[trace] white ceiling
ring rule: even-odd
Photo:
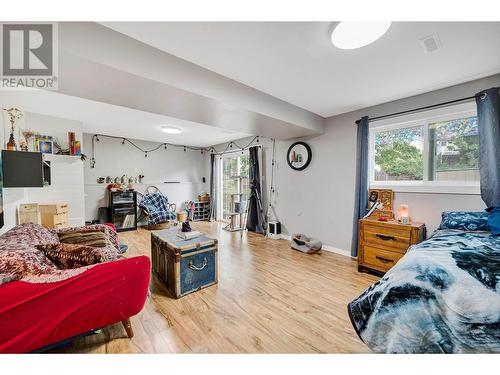
[[[52,91],[34,90],[1,90],[0,95],[0,103],[21,108],[27,112],[36,113],[78,121],[83,123],[83,132],[90,133],[104,134],[143,140],[201,147],[206,147],[249,136],[250,134],[187,121],[129,108],[57,93]],[[160,131],[162,126],[173,126],[181,128],[184,132],[175,135],[167,134]]]
[[[485,23],[475,22],[395,22],[382,38],[370,45],[356,50],[339,50],[330,43],[330,32],[334,23],[326,22],[217,22],[213,23],[191,22],[186,23],[176,22],[118,22],[104,25],[145,43],[317,114],[326,117],[426,92],[479,78],[500,72],[500,22]],[[444,48],[429,54],[425,54],[419,40],[437,32]]]

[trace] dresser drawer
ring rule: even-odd
[[[366,243],[392,249],[402,254],[406,252],[411,243],[411,227],[406,228],[404,227],[400,228],[384,227],[375,225],[371,225],[365,223],[363,227],[363,242]]]
[[[385,250],[367,245],[363,245],[363,263],[383,272],[387,271],[397,263],[397,261],[403,257],[403,254],[396,252]]]

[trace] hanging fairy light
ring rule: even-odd
[[[198,151],[203,155],[205,151],[209,152],[212,154],[221,155],[225,153],[230,149],[233,150],[230,152],[241,151],[243,155],[244,151],[248,149],[253,144],[260,142],[260,137],[256,136],[246,145],[243,148],[234,141],[229,142],[229,143],[223,151],[219,151],[214,147],[212,146],[208,148],[186,146],[167,143],[162,143],[155,147],[149,150],[145,150],[131,140],[125,137],[121,137],[108,135],[104,135],[94,134],[92,138],[92,154],[90,160],[89,158],[91,168],[94,168],[96,163],[95,156],[95,149],[94,142],[99,142],[101,137],[116,139],[121,140],[123,146],[126,142],[138,150],[144,153],[144,157],[147,158],[149,153],[157,150],[163,147],[166,151],[170,145],[175,148],[183,148],[184,152],[187,152],[188,149]]]

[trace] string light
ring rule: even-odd
[[[121,143],[124,144],[127,142],[132,146],[138,150],[144,153],[145,158],[147,158],[149,153],[155,151],[159,149],[163,146],[166,151],[168,146],[177,147],[177,148],[182,147],[185,153],[188,149],[191,150],[198,150],[203,155],[205,151],[212,153],[210,154],[222,155],[227,152],[230,148],[234,150],[230,152],[241,151],[243,155],[245,150],[246,150],[252,146],[252,144],[261,142],[259,136],[255,136],[248,144],[243,147],[239,145],[234,141],[229,142],[224,150],[219,151],[214,147],[212,146],[208,148],[199,147],[183,146],[174,144],[166,143],[162,143],[152,149],[146,150],[143,149],[131,140],[127,138],[101,134],[100,136],[107,138],[117,139],[121,140]],[[94,141],[100,142],[99,134],[95,134],[92,138],[92,154],[90,160],[90,167],[94,168],[96,163],[95,156],[95,150]],[[258,147],[262,147],[260,144]],[[233,149],[233,145],[235,146]]]

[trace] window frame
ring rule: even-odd
[[[434,181],[428,180],[429,168],[429,124],[439,122],[452,120],[463,117],[477,116],[476,106],[474,102],[468,102],[461,104],[433,109],[387,119],[377,120],[369,123],[369,141],[368,164],[368,180],[370,188],[387,189],[391,189],[398,192],[434,193],[453,194],[480,194],[480,190],[479,181]],[[424,177],[422,181],[374,181],[375,151],[375,135],[380,132],[419,126],[423,126],[423,140],[424,144],[423,155],[424,168],[423,173]]]

